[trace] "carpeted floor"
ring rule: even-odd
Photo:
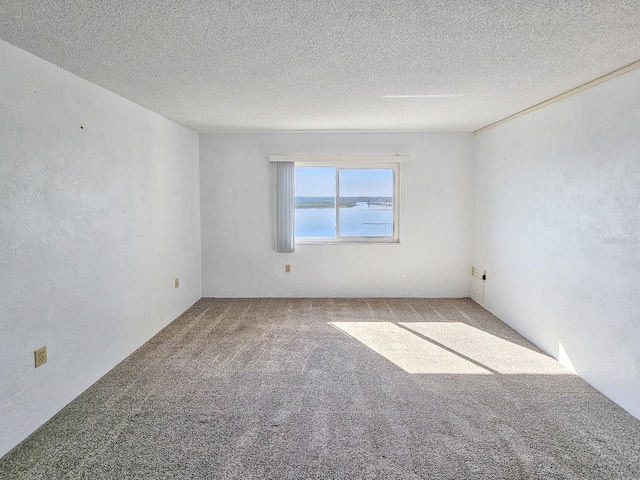
[[[640,422],[559,365],[469,299],[203,299],[80,396],[34,434],[0,460],[0,478],[12,479],[104,478],[197,479],[362,479],[640,479]]]

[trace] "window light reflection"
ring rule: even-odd
[[[490,375],[491,372],[429,342],[391,322],[331,322],[332,325],[351,336],[409,373],[416,374],[461,374]]]
[[[522,374],[565,375],[571,373],[554,359],[544,354],[493,335],[489,333],[460,322],[404,322],[397,324],[390,322],[331,322],[330,324],[362,343],[409,373],[416,374],[471,374],[475,375],[504,374]]]

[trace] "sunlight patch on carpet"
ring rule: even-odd
[[[362,343],[409,373],[418,374],[494,374],[567,375],[572,373],[554,359],[544,354],[460,322],[402,322],[398,324],[391,322],[331,322],[330,324]]]
[[[490,371],[479,366],[429,342],[391,322],[330,322],[330,324],[359,341],[408,373],[417,374],[456,374],[491,375]]]
[[[502,338],[464,323],[456,322],[418,322],[414,323],[402,323],[401,325],[435,341],[501,374],[517,374],[558,375],[571,374],[554,359],[544,354]]]

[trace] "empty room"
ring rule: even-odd
[[[319,1],[7,0],[0,9],[0,479],[178,479],[639,479],[640,473],[640,5],[639,0],[499,1]]]

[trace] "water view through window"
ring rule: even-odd
[[[393,201],[394,173],[392,169],[335,168],[331,167],[304,167],[296,168],[295,231],[296,238],[378,237],[389,237],[393,235]],[[336,198],[339,198],[339,206],[336,205]]]

